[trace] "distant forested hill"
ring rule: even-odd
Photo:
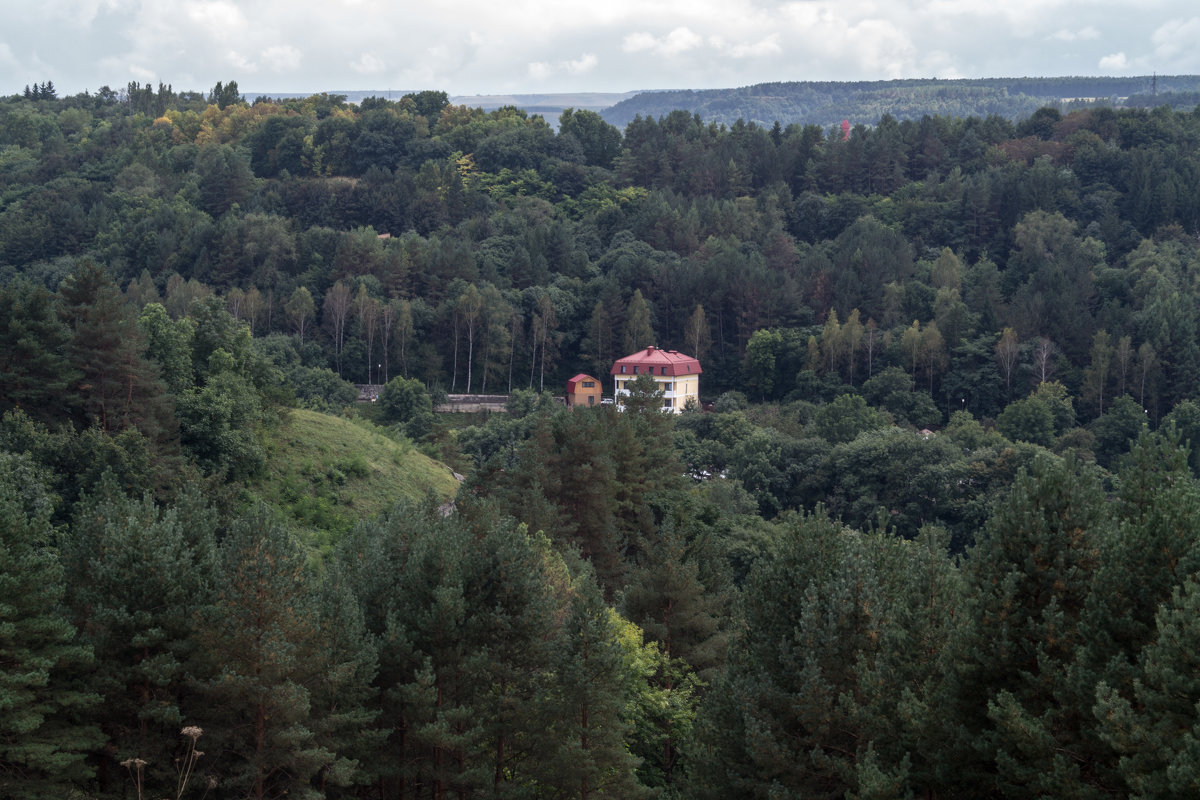
[[[1200,76],[1009,78],[950,80],[925,79],[849,82],[790,82],[766,83],[732,89],[691,90],[641,93],[601,112],[607,121],[621,128],[638,116],[657,118],[679,109],[698,114],[706,122],[730,125],[739,119],[768,126],[777,121],[786,126],[791,123],[833,125],[846,118],[852,123],[874,124],[886,113],[898,119],[920,119],[923,115],[959,117],[997,115],[1014,120],[1028,115],[1045,105],[1068,106],[1106,101],[1122,106],[1133,95],[1141,106],[1169,102],[1170,94],[1200,90]]]

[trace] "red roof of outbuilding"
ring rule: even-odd
[[[702,370],[698,360],[674,350],[662,350],[650,345],[646,349],[617,360],[610,374],[616,375],[621,373],[621,366],[653,366],[665,368],[665,372],[656,371],[656,373],[672,376],[677,376],[693,374],[700,374]],[[631,370],[627,370],[625,374],[630,374]]]
[[[577,386],[581,381],[591,381],[599,383],[598,379],[584,373],[580,373],[568,380],[567,385],[567,393],[570,394],[574,393]]]

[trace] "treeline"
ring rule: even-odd
[[[1200,209],[1194,112],[1041,109],[1025,120],[937,117],[828,131],[812,126],[706,125],[687,113],[634,120],[623,134],[588,111],[566,114],[559,130],[512,108],[491,112],[452,107],[438,91],[351,107],[335,96],[246,104],[231,81],[199,101],[164,86],[49,100],[10,99],[3,104],[3,204],[0,217],[0,269],[56,288],[80,256],[90,256],[143,301],[161,299],[177,318],[197,292],[214,291],[260,335],[285,332],[317,343],[325,366],[362,383],[386,368],[452,390],[554,386],[582,368],[605,372],[645,302],[656,343],[701,355],[710,396],[765,380],[744,360],[754,332],[775,329],[806,344],[835,310],[842,322],[857,308],[862,326],[874,321],[869,356],[855,343],[837,371],[850,388],[887,365],[922,372],[900,344],[915,319],[922,333],[935,323],[943,345],[922,371],[943,419],[965,398],[980,417],[1000,411],[991,398],[1018,399],[1049,373],[1081,398],[1096,335],[1154,356],[1132,395],[1158,420],[1190,392],[1196,335],[1185,311],[1194,300],[1189,273]],[[796,366],[823,376],[829,360],[792,358],[759,399],[796,391]],[[992,354],[1006,327],[1016,336],[1019,356],[1013,369],[996,364]],[[1055,354],[1035,381],[1028,380],[1043,338]],[[1104,387],[1105,399],[1128,391],[1128,361],[1123,374]],[[340,284],[365,303],[342,313]],[[157,118],[133,101],[143,95],[166,108]],[[398,337],[387,321],[411,318],[411,333]]]
[[[1194,93],[1200,80],[1195,76],[1077,77],[1050,78],[912,79],[882,81],[836,82],[809,81],[765,83],[729,89],[645,92],[621,101],[600,113],[613,125],[626,126],[637,116],[657,118],[679,109],[701,116],[706,122],[729,126],[740,120],[770,127],[773,122],[835,126],[843,120],[871,125],[887,115],[903,120],[918,120],[925,116],[969,117],[995,115],[1014,121],[1028,116],[1044,105],[1066,110],[1078,105],[1149,108],[1169,101],[1176,94]]]

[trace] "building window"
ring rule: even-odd
[[[595,403],[595,395],[589,395],[588,398],[588,404],[590,405],[594,405]]]
[[[635,365],[633,368],[633,374],[637,375],[638,373],[639,375],[639,367]]]
[[[621,370],[621,374],[625,374],[626,372],[626,367],[625,365],[621,365],[620,372]]]
[[[673,407],[673,398],[665,398],[663,403],[663,407],[668,408]]]
[[[665,383],[664,384],[664,391],[668,392],[672,391],[673,384],[671,382],[667,382]]]
[[[595,382],[591,381],[583,381],[581,385],[585,388],[595,388]]]

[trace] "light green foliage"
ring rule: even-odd
[[[146,354],[159,365],[162,378],[170,391],[177,396],[194,387],[193,344],[195,326],[190,318],[171,320],[164,306],[156,302],[143,307],[138,323],[146,342]]]
[[[1130,446],[1146,428],[1147,418],[1146,412],[1130,395],[1123,395],[1115,400],[1105,413],[1089,426],[1096,437],[1093,448],[1098,462],[1108,467],[1115,466],[1117,459],[1129,452]]]
[[[833,445],[851,441],[863,432],[874,430],[884,427],[887,421],[884,415],[867,406],[866,401],[859,395],[846,394],[835,398],[833,402],[820,407],[815,414],[809,429],[811,433],[827,440]]]
[[[418,380],[398,377],[390,380],[380,393],[378,401],[386,421],[398,423],[402,426],[410,438],[419,439],[428,432],[432,423],[433,403],[427,388]]]
[[[1075,414],[1071,398],[1062,384],[1054,381],[1041,383],[1028,397],[1009,404],[997,419],[997,428],[1011,441],[1024,441],[1049,447],[1053,444],[1055,436],[1063,434],[1075,425]]]

